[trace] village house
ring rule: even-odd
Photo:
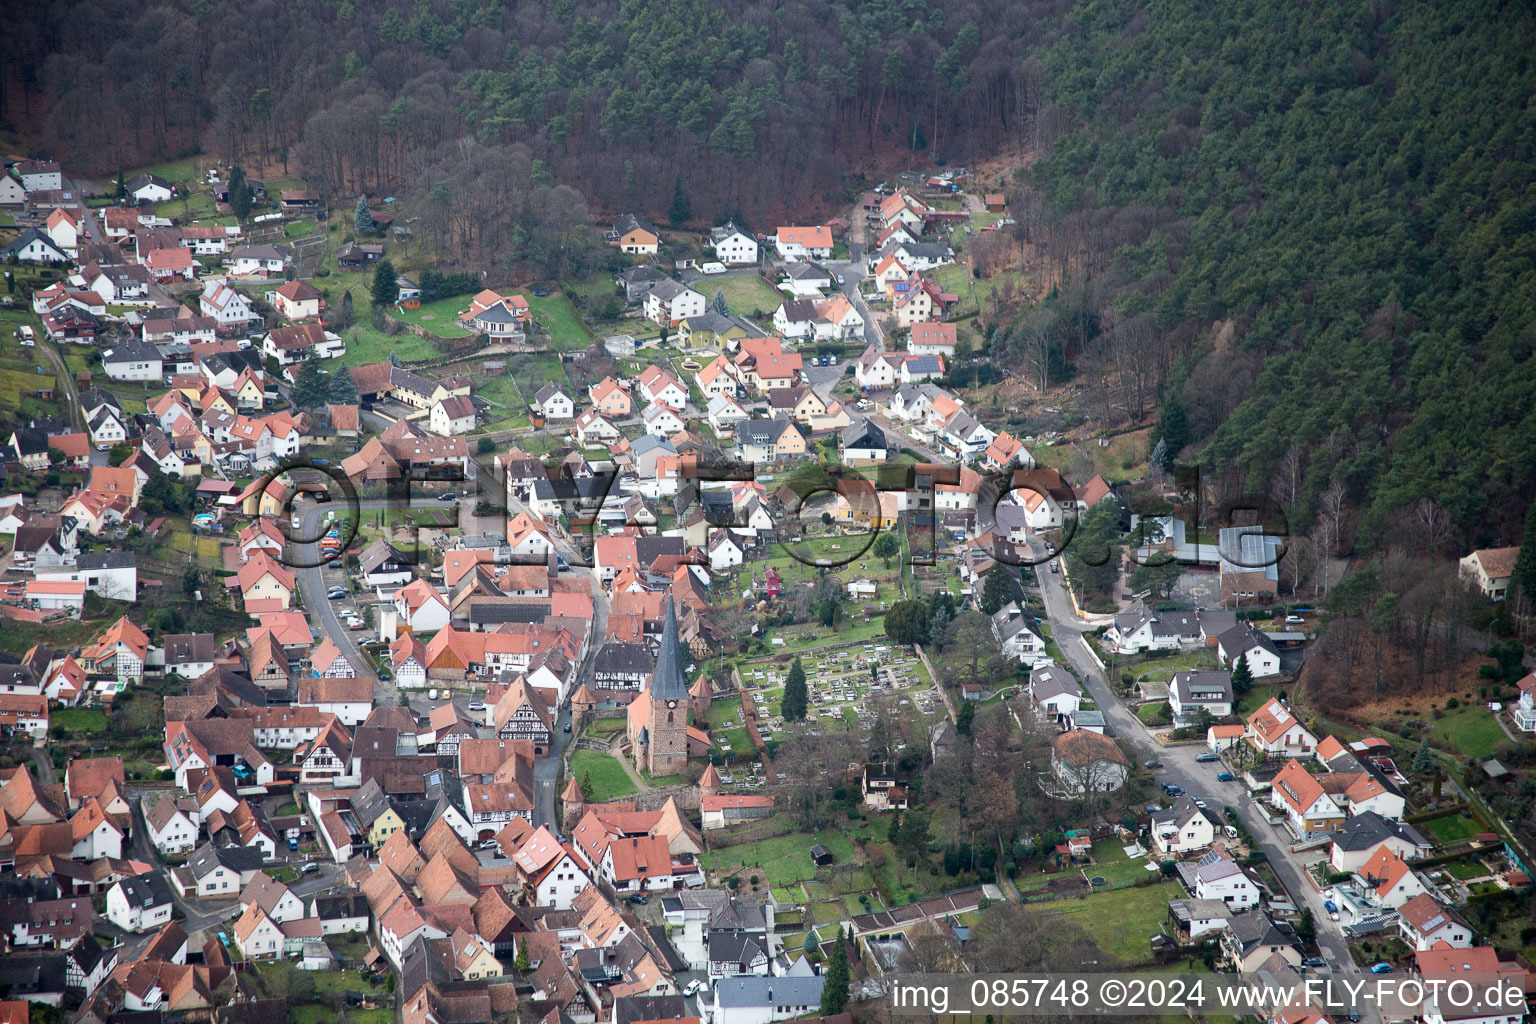
[[[828,259],[832,256],[833,240],[830,227],[821,225],[805,227],[778,227],[775,237],[775,248],[781,259],[788,261],[811,259]]]
[[[623,253],[637,255],[654,255],[658,250],[660,238],[659,233],[652,224],[632,214],[626,214],[614,223],[604,238],[610,246],[617,247]]]

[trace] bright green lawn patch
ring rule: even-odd
[[[1120,889],[1076,899],[1061,900],[1031,905],[1032,909],[1044,916],[1060,916],[1083,928],[1099,948],[1127,963],[1142,962],[1150,957],[1149,939],[1159,931],[1168,914],[1167,900],[1184,896],[1180,887],[1172,883]]]
[[[813,878],[816,870],[810,858],[810,847],[817,844],[827,846],[839,863],[845,863],[854,855],[851,843],[842,831],[824,830],[813,834],[795,833],[707,852],[703,856],[702,861],[706,869],[719,875],[739,874],[745,881],[755,874],[772,887],[783,888]]]
[[[19,407],[22,394],[56,387],[56,377],[51,374],[45,375],[31,372],[9,369],[0,369],[0,404],[13,409]],[[48,363],[44,361],[37,364],[46,367]],[[40,360],[45,358],[39,355]]]
[[[785,294],[770,286],[761,276],[754,274],[744,274],[697,281],[692,287],[712,303],[717,288],[723,293],[732,313],[737,315],[751,317],[758,313],[770,316],[786,298]]]
[[[572,752],[570,759],[569,774],[581,784],[585,780],[590,780],[591,791],[590,800],[597,802],[618,799],[636,792],[636,786],[615,757],[596,751],[578,749]]]
[[[395,307],[390,309],[390,315],[400,320],[414,324],[444,338],[462,338],[474,333],[457,324],[457,315],[468,307],[468,300],[460,295],[425,304],[414,310]]]
[[[535,296],[528,292],[524,293],[534,319],[549,332],[551,347],[557,351],[570,351],[584,348],[591,342],[592,334],[582,322],[571,301],[563,292],[557,291],[545,296]]]
[[[1442,718],[1427,720],[1431,730],[1431,744],[1466,758],[1489,756],[1499,742],[1505,740],[1506,736],[1492,715],[1479,704],[1468,704],[1444,713]]]
[[[65,728],[74,733],[98,733],[104,731],[108,724],[108,716],[103,712],[89,709],[71,708],[54,711],[51,715],[51,723],[53,728]]]
[[[1489,874],[1488,868],[1479,861],[1456,861],[1443,867],[1454,877],[1462,880],[1483,877]]]
[[[364,319],[344,332],[347,349],[346,354],[332,361],[350,366],[357,366],[386,361],[392,351],[404,363],[421,362],[435,357],[441,354],[431,339],[409,332],[389,336],[378,330]]]
[[[1482,830],[1476,819],[1467,814],[1459,812],[1418,822],[1414,826],[1428,832],[1443,846],[1452,846],[1458,843],[1469,841]]]
[[[311,236],[319,231],[318,223],[311,220],[289,222],[284,225],[285,236],[290,239],[296,239]]]

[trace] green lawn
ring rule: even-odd
[[[457,338],[469,336],[473,332],[464,328],[457,323],[457,314],[469,307],[468,297],[455,296],[423,305],[416,310],[395,308],[390,309],[391,316],[424,328],[439,336],[447,338]]]
[[[1507,738],[1493,716],[1479,704],[1465,704],[1454,710],[1444,712],[1443,717],[1429,720],[1432,744],[1464,758],[1485,757],[1491,754],[1497,744]]]
[[[1278,687],[1259,685],[1255,685],[1244,695],[1239,699],[1236,709],[1237,714],[1243,716],[1249,715],[1256,711],[1279,692]]]
[[[56,376],[52,373],[43,374],[15,369],[0,369],[0,401],[6,408],[15,409],[19,408],[22,394],[56,387]],[[49,365],[45,357],[39,353],[37,365],[47,369]]]
[[[89,709],[73,708],[54,711],[51,715],[50,721],[53,728],[64,728],[73,733],[98,733],[104,731],[108,724],[108,716],[103,712]]]
[[[1464,813],[1456,813],[1414,823],[1416,827],[1428,833],[1443,846],[1451,846],[1471,839],[1483,829],[1474,818]]]
[[[123,178],[126,183],[140,173],[152,174],[175,184],[202,178],[202,169],[204,161],[198,158],[193,158],[176,162],[148,167],[137,170],[124,170]],[[115,194],[116,176],[101,181],[103,189],[110,195]]]
[[[524,292],[532,317],[549,332],[551,347],[557,351],[567,351],[583,349],[591,342],[592,334],[583,324],[569,298],[563,292],[557,291],[545,296],[535,296],[528,292]]]
[[[763,840],[759,842],[721,848],[706,852],[701,859],[707,870],[721,876],[740,874],[743,888],[749,888],[750,877],[755,874],[761,883],[778,888],[791,886],[814,877],[816,870],[809,853],[811,846],[821,844],[832,852],[838,863],[847,863],[853,857],[853,847],[846,834],[840,831],[824,830],[813,834],[794,833]]]
[[[590,800],[599,802],[622,798],[636,792],[636,787],[617,759],[610,755],[586,749],[573,750],[570,758],[569,775],[579,782],[590,778],[591,791]]]
[[[786,299],[786,295],[771,286],[758,275],[734,275],[713,280],[703,279],[695,283],[693,287],[712,302],[717,289],[722,291],[732,313],[737,315],[750,317],[759,312],[769,316]]]
[[[284,227],[286,238],[295,239],[307,237],[315,234],[320,230],[317,222],[310,220],[289,222]]]
[[[1178,884],[1170,883],[1127,888],[1077,898],[1030,905],[1032,909],[1043,916],[1062,917],[1083,928],[1099,948],[1126,963],[1138,963],[1150,957],[1149,938],[1160,930],[1168,915],[1167,900],[1185,896]]]
[[[422,362],[442,354],[431,339],[409,332],[391,336],[375,328],[364,319],[342,334],[346,340],[347,350],[345,355],[333,361],[351,366],[356,366],[386,361],[391,353],[396,354],[402,363]]]

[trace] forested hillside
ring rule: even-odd
[[[599,207],[664,214],[678,177],[702,216],[739,208],[749,216],[842,201],[841,172],[914,147],[954,162],[994,153],[1021,127],[1025,98],[1018,55],[1033,36],[1030,6],[1001,0],[731,0],[555,0],[515,3],[492,0],[253,0],[244,4],[211,0],[69,0],[21,5],[6,33],[5,113],[10,123],[43,127],[41,143],[71,165],[102,173],[201,149],[255,167],[264,153],[290,160],[338,192],[396,189],[419,178],[416,158],[471,130],[482,144],[525,143],[532,157]]]
[[[1311,3],[1096,0],[553,0],[512,4],[481,0],[70,1],[21,5],[8,26],[2,100],[7,122],[70,166],[102,174],[195,151],[303,175],[334,194],[394,192],[418,200],[424,228],[451,240],[446,253],[466,266],[529,261],[555,275],[601,257],[578,231],[588,214],[635,210],[664,220],[679,185],[699,223],[737,214],[758,225],[838,208],[853,196],[848,176],[897,163],[968,163],[1001,153],[1020,154],[1014,236],[1058,263],[1062,287],[1044,314],[995,333],[995,357],[1053,383],[1069,370],[1096,375],[1133,421],[1156,404],[1183,412],[1168,439],[1212,467],[1222,496],[1276,494],[1303,528],[1323,502],[1342,510],[1337,549],[1380,539],[1424,495],[1444,508],[1462,544],[1513,540],[1536,489],[1536,231],[1533,15],[1528,6],[1368,0]]]
[[[1174,0],[1149,12],[1126,0],[1086,0],[1075,5],[1055,41],[1038,49],[1046,94],[1074,124],[1031,173],[1054,218],[1081,222],[1081,254],[1098,275],[1091,296],[1110,322],[1139,323],[1171,353],[1164,397],[1181,403],[1202,462],[1215,468],[1227,494],[1271,492],[1307,525],[1331,485],[1362,515],[1344,525],[1343,550],[1356,524],[1366,544],[1395,529],[1401,511],[1426,494],[1444,507],[1464,542],[1511,541],[1536,491],[1536,209],[1532,183],[1536,160],[1536,22],[1525,4],[1243,1],[1219,4]]]

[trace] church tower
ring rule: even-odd
[[[647,688],[649,703],[644,749],[635,751],[644,759],[642,767],[654,776],[666,776],[682,772],[687,763],[687,729],[690,698],[683,670],[683,654],[673,599],[668,595],[664,630],[655,667]]]

